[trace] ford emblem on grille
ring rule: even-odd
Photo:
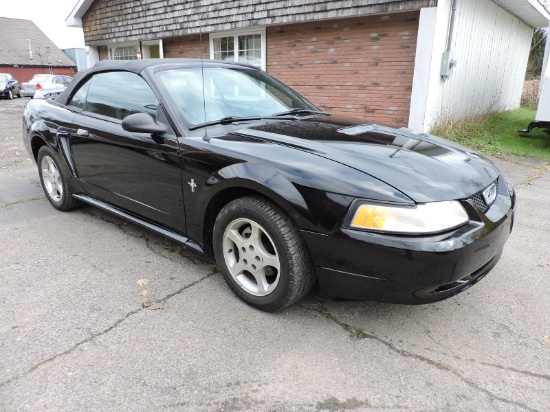
[[[487,205],[491,205],[495,200],[497,195],[497,187],[495,183],[492,183],[488,188],[484,190],[482,194],[485,201]]]

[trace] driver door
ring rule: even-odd
[[[176,230],[185,234],[185,221],[181,182],[181,158],[176,137],[157,98],[145,80],[135,73],[120,71],[96,73],[75,94],[67,106],[81,112],[76,116],[72,126],[70,139],[75,168],[85,190],[91,195],[146,219]],[[133,133],[123,130],[121,122],[127,115],[141,112],[149,114],[159,122],[164,123],[169,131],[160,136],[143,133]]]

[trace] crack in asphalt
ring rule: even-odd
[[[497,364],[493,364],[491,363],[472,360],[467,360],[470,362],[482,365],[512,372],[525,375],[531,377],[537,378],[545,380],[550,381],[550,375],[541,374],[523,370],[518,369],[511,367],[507,367]]]
[[[167,245],[164,245],[154,240],[142,233],[135,233],[130,230],[134,228],[138,228],[140,227],[124,221],[118,222],[96,213],[91,210],[82,210],[83,213],[113,225],[125,234],[135,238],[144,240],[147,248],[156,255],[167,259],[173,262],[178,263],[177,259],[175,259],[170,255],[164,252],[166,251],[172,254],[176,254],[190,261],[195,264],[212,264],[212,260],[205,255],[201,256],[198,252],[192,251],[187,247],[185,245],[177,244],[166,239]],[[165,251],[156,250],[153,245],[158,246]],[[157,236],[162,237],[162,235]]]
[[[82,212],[110,224],[114,225],[125,234],[135,238],[144,240],[148,249],[158,256],[177,262],[173,257],[162,251],[157,250],[152,246],[154,245],[163,249],[169,253],[175,253],[195,264],[208,264],[211,270],[204,276],[195,281],[188,284],[158,300],[148,300],[148,305],[143,304],[138,308],[127,313],[113,324],[107,328],[99,332],[93,334],[89,337],[77,343],[70,348],[64,351],[38,363],[25,372],[0,383],[0,388],[5,386],[28,375],[48,363],[53,361],[74,351],[81,346],[94,340],[110,332],[120,326],[124,321],[133,316],[146,309],[160,309],[161,307],[155,305],[159,304],[164,305],[168,300],[194,286],[206,279],[214,275],[218,272],[218,268],[209,261],[206,257],[202,259],[198,256],[190,256],[187,248],[183,244],[176,247],[166,246],[152,240],[144,234],[130,232],[131,225],[125,227],[125,222],[117,222],[88,210],[83,210]],[[22,201],[0,205],[0,208],[10,206],[21,203],[25,201],[39,200],[44,198],[33,198]]]
[[[0,383],[0,389],[7,385],[24,377],[35,371],[41,367],[62,357],[71,353],[84,344],[91,342],[102,336],[107,334],[117,328],[126,320],[147,308],[143,305],[138,308],[127,313],[110,326],[102,331],[94,333],[89,337],[77,343],[68,349],[40,362],[24,372],[5,381]],[[157,301],[163,303],[164,303],[173,297],[184,292],[185,291],[217,273],[216,267],[215,269],[208,273],[204,276],[184,286],[175,292],[169,294]]]
[[[550,165],[546,164],[547,165],[537,167],[527,178],[525,181],[521,182],[518,186],[528,185],[532,185],[535,181],[539,179],[546,173],[550,171]]]
[[[412,353],[397,347],[392,343],[385,340],[375,335],[364,332],[361,328],[355,327],[340,320],[330,312],[323,302],[317,300],[316,307],[311,307],[300,305],[304,309],[312,311],[318,314],[324,318],[337,324],[349,333],[351,338],[355,340],[360,340],[367,339],[376,341],[382,344],[395,353],[406,358],[410,358],[420,361],[436,368],[442,371],[450,373],[454,375],[467,385],[483,393],[493,400],[497,400],[507,404],[516,406],[532,412],[539,412],[522,403],[503,398],[471,381],[450,366],[421,355]],[[519,373],[523,373],[524,371],[517,370],[500,366],[499,369],[503,369]],[[548,379],[546,375],[537,376],[539,374],[525,373],[529,376],[534,376],[539,378]],[[498,366],[496,365],[481,363],[487,366]]]
[[[35,201],[44,199],[46,197],[32,197],[34,198],[30,198],[17,201],[13,202],[5,203],[0,205],[0,209],[2,208],[6,208],[10,207],[24,203],[32,201]]]
[[[550,165],[550,162],[546,161],[542,159],[537,159],[543,162],[545,162],[538,165],[531,163],[518,160],[506,155],[500,155],[496,154],[491,156],[507,162],[518,165],[534,169],[545,166]],[[527,159],[529,159],[528,156]]]

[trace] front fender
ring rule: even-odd
[[[259,163],[245,162],[231,165],[220,170],[209,177],[206,182],[204,193],[208,197],[204,200],[208,202],[219,193],[225,190],[236,188],[243,188],[257,192],[270,199],[276,203],[286,211],[300,227],[313,219],[304,198],[295,185],[283,176],[272,169]]]
[[[213,226],[217,214],[225,204],[239,197],[254,194],[258,194],[269,199],[283,209],[299,228],[322,233],[332,233],[341,223],[353,198],[302,186],[289,180],[282,174],[271,168],[261,164],[252,162],[244,162],[230,165],[219,170],[208,177],[200,191],[200,199],[192,205],[186,204],[187,215],[190,220],[188,227],[190,237],[198,240],[203,238],[204,229],[210,230]]]

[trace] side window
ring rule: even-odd
[[[156,118],[156,114],[158,105],[158,100],[148,85],[141,77],[134,73],[128,72],[109,72],[96,74],[92,79],[87,99],[86,111],[121,120],[129,115],[142,112],[147,113]]]
[[[77,109],[84,110],[86,99],[86,98],[91,81],[92,80],[88,80],[84,85],[80,87],[74,95],[73,95],[68,104],[68,106]]]

